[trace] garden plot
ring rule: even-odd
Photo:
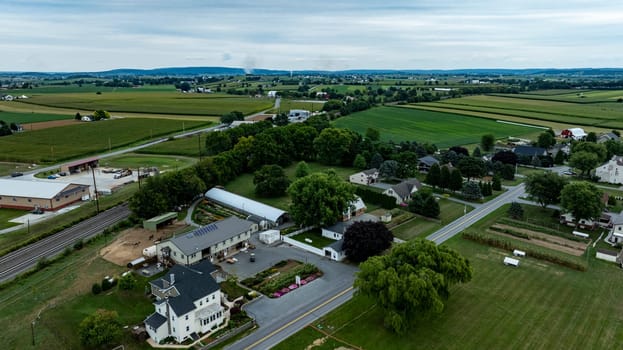
[[[533,244],[576,256],[581,256],[585,251],[590,241],[583,242],[575,241],[523,228],[519,228],[514,226],[501,224],[494,224],[486,232],[511,237],[525,242],[529,242]]]
[[[244,219],[246,216],[236,211],[206,200],[204,200],[199,204],[198,204],[193,214],[193,221],[200,225],[205,225],[209,224],[213,222],[219,221],[231,216],[236,216]]]

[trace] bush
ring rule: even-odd
[[[116,285],[117,283],[117,281],[115,279],[110,279],[104,278],[101,283],[101,287],[102,291],[106,291],[110,289]],[[110,281],[112,280],[112,282]]]
[[[92,293],[95,295],[97,295],[101,293],[102,289],[99,283],[94,283],[92,286]]]
[[[396,200],[395,198],[362,186],[356,186],[355,193],[359,196],[366,202],[379,205],[385,209],[392,209],[396,207]]]
[[[133,274],[129,273],[124,276],[121,277],[119,281],[119,288],[123,290],[130,290],[134,289],[137,285],[137,281]]]
[[[84,243],[83,240],[80,240],[76,242],[73,247],[75,251],[76,250],[80,250],[84,247]]]

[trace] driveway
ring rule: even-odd
[[[222,266],[225,271],[236,274],[241,279],[251,276],[270,267],[280,260],[292,259],[313,264],[324,273],[322,277],[302,287],[291,292],[280,298],[273,299],[263,296],[245,306],[245,311],[255,318],[260,327],[254,334],[235,343],[227,348],[236,349],[241,348],[250,344],[300,315],[352,286],[355,278],[356,266],[333,261],[327,258],[318,256],[286,244],[282,244],[275,246],[268,246],[258,241],[255,235],[251,242],[257,246],[253,251],[256,255],[256,262],[251,263],[248,258],[248,252],[242,252],[236,255],[238,261],[234,264],[223,264]]]

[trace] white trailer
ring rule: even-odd
[[[521,262],[517,259],[516,259],[509,257],[505,257],[504,260],[504,264],[508,266],[518,267],[520,263]]]
[[[157,245],[153,245],[146,248],[144,248],[142,253],[144,257],[149,258],[155,257],[157,253],[156,246]]]

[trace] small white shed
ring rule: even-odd
[[[516,259],[509,257],[505,257],[504,260],[504,264],[508,266],[518,267],[520,263],[521,262],[517,259]]]
[[[264,243],[267,244],[271,244],[279,240],[281,235],[279,230],[266,230],[268,231],[261,232],[259,235],[259,240]]]

